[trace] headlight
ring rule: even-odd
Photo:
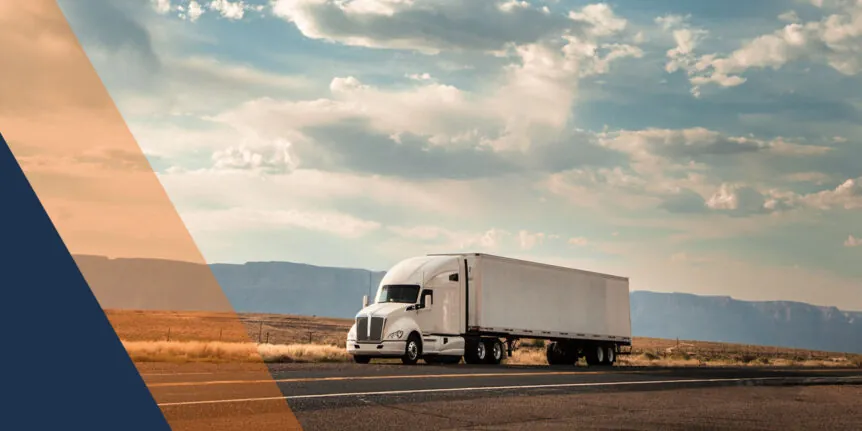
[[[404,333],[402,330],[397,330],[399,331],[395,331],[387,335],[387,338],[390,339],[401,339]]]

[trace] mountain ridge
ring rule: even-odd
[[[386,271],[371,271],[359,268],[338,267],[279,261],[200,264],[155,259],[109,258],[98,256],[75,255],[78,265],[91,275],[91,287],[102,303],[103,308],[152,309],[202,308],[194,299],[194,287],[183,283],[193,275],[201,276],[208,267],[236,312],[270,313],[350,318],[360,309],[363,295],[373,294]],[[726,295],[702,295],[680,292],[667,293],[644,290],[630,291],[633,336],[638,336],[752,344],[808,349],[862,353],[862,311],[842,310],[835,306],[825,306],[785,300],[763,301],[739,300]],[[124,292],[117,286],[124,286],[129,290]]]

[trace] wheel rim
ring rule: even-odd
[[[599,346],[597,353],[597,358],[598,362],[603,362],[604,358],[604,349],[600,347]]]
[[[495,360],[496,359],[500,359],[502,356],[502,347],[500,343],[496,343],[495,342],[493,352]]]
[[[611,362],[611,364],[614,360],[614,353],[613,348],[609,348],[608,351],[608,362]]]
[[[486,356],[486,351],[484,343],[480,342],[477,347],[477,354],[479,359],[484,359]]]
[[[418,354],[418,348],[415,342],[412,341],[408,343],[407,352],[408,354],[408,358],[412,360],[416,358]]]

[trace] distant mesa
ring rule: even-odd
[[[103,307],[121,309],[202,310],[220,311],[225,307],[211,280],[217,280],[235,312],[269,313],[352,318],[361,306],[362,296],[374,291],[385,272],[351,268],[335,268],[288,262],[253,262],[242,264],[211,264],[209,273],[204,265],[155,259],[108,259],[103,257],[78,255],[76,261],[96,282],[94,290]],[[646,291],[631,292],[632,333],[637,336],[767,345],[805,349],[862,353],[862,313],[790,301],[744,301],[725,296],[704,296],[685,293],[662,293]]]

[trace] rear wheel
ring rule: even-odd
[[[614,365],[616,361],[615,350],[615,346],[612,345],[607,347],[606,352],[605,359],[606,357],[605,364],[608,365]]]
[[[578,359],[578,350],[576,345],[557,342],[550,342],[546,348],[546,358],[549,365],[575,365]]]
[[[599,344],[592,344],[587,347],[585,354],[586,361],[589,366],[595,366],[604,364],[606,359],[606,352],[605,347]]]
[[[504,348],[503,344],[500,340],[496,339],[488,339],[490,340],[485,340],[486,348],[485,348],[488,353],[487,358],[487,363],[496,365],[501,363],[503,359],[504,352]]]
[[[469,364],[482,364],[487,362],[488,352],[487,344],[480,339],[474,339],[467,342],[466,350],[464,355],[465,361]]]

